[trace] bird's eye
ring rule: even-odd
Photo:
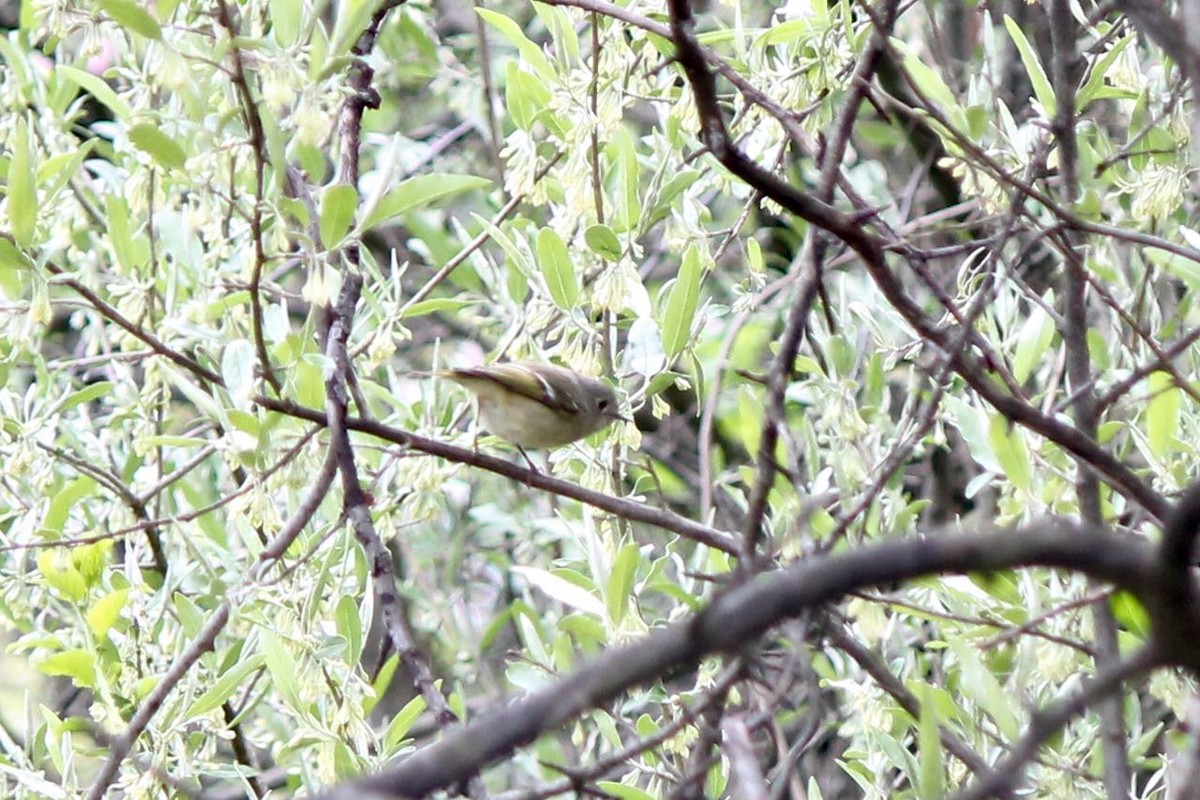
[[[599,410],[605,410],[609,404],[607,400],[599,400],[598,406]]]

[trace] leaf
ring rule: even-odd
[[[86,613],[86,621],[89,629],[96,638],[101,639],[106,636],[119,617],[121,610],[124,609],[130,589],[121,589],[112,592],[97,600]]]
[[[76,687],[89,688],[95,686],[95,655],[90,651],[82,649],[72,649],[51,655],[37,665],[38,670],[44,674],[54,676],[65,676],[71,678]]]
[[[1190,292],[1200,292],[1200,261],[1195,257],[1190,257],[1176,253],[1152,247],[1146,247],[1143,252],[1147,259],[1181,280]],[[1189,240],[1188,233],[1195,233],[1189,230],[1186,232],[1181,226],[1180,233],[1182,238]]]
[[[939,74],[923,62],[917,55],[905,51],[903,61],[904,69],[909,75],[920,93],[932,104],[940,107],[945,111],[956,109],[958,105],[956,98]]]
[[[35,178],[34,154],[26,118],[20,117],[11,136],[12,155],[8,167],[8,213],[12,236],[20,248],[30,248],[34,243],[36,232],[36,222],[38,206]]]
[[[429,174],[404,180],[388,191],[376,207],[368,212],[365,220],[362,224],[363,230],[369,230],[384,222],[392,220],[414,210],[428,206],[434,202],[450,195],[490,186],[492,181],[481,177],[446,174]]]
[[[1110,605],[1114,616],[1120,625],[1144,640],[1149,638],[1152,632],[1152,622],[1149,614],[1146,609],[1134,595],[1127,591],[1117,591],[1111,596]]]
[[[559,308],[568,311],[578,304],[579,286],[573,263],[565,243],[552,228],[543,228],[538,233],[536,244],[539,265],[552,299]]]
[[[981,411],[963,399],[949,394],[946,397],[946,407],[950,414],[950,420],[962,435],[962,440],[966,444],[968,453],[985,469],[993,473],[998,473],[1001,469],[988,443],[988,434],[984,425],[986,415]]]
[[[609,148],[616,165],[616,181],[614,205],[617,211],[617,226],[620,231],[625,232],[637,230],[641,222],[641,203],[638,190],[639,180],[639,169],[635,144],[631,135],[625,127],[619,127]]]
[[[89,94],[113,112],[115,119],[122,121],[128,121],[132,115],[129,105],[119,98],[113,89],[101,78],[79,69],[60,65],[55,68],[55,75],[71,82]]]
[[[1053,119],[1056,114],[1056,97],[1051,84],[1034,50],[1025,36],[1018,23],[1009,16],[1004,15],[1004,24],[1019,53],[1035,95],[1047,118]]]
[[[293,710],[301,708],[297,675],[297,664],[283,642],[273,631],[263,628],[260,633],[262,653],[265,659],[265,663],[273,682]]]
[[[186,164],[186,155],[183,149],[177,142],[162,131],[161,127],[147,123],[141,123],[132,127],[128,133],[130,141],[140,150],[146,153],[162,166],[168,169],[182,169]]]
[[[1055,327],[1053,318],[1040,306],[1035,304],[1031,309],[1017,336],[1017,344],[1013,359],[1012,374],[1017,383],[1024,383],[1034,368],[1045,355],[1053,339]]]
[[[108,381],[99,381],[84,388],[70,395],[64,400],[59,408],[59,412],[64,412],[79,405],[90,402],[109,393],[113,390],[114,384]]]
[[[611,228],[602,224],[593,224],[585,231],[584,238],[585,242],[593,252],[608,261],[613,262],[617,261],[621,258],[622,250],[619,240]]]
[[[587,590],[557,575],[539,568],[523,566],[518,566],[511,568],[530,584],[552,598],[570,607],[602,618],[606,610],[603,603]]]
[[[135,237],[131,226],[129,210],[124,198],[114,194],[106,200],[106,218],[109,240],[118,265],[125,275],[136,274],[148,261],[150,254],[149,244],[143,237]]]
[[[453,298],[435,298],[416,303],[403,309],[402,318],[407,319],[444,311],[456,311],[471,305],[471,301]]]
[[[98,4],[108,17],[125,29],[150,39],[159,40],[162,35],[161,28],[157,20],[139,3],[132,0],[97,0]]]
[[[346,55],[365,30],[376,10],[383,0],[348,0],[337,5],[339,11],[331,38],[330,58],[337,58]]]
[[[234,339],[226,344],[222,352],[221,370],[222,376],[231,398],[237,406],[245,406],[255,387],[256,382],[255,369],[256,361],[254,345],[248,339]]]
[[[60,559],[58,553],[49,549],[41,551],[36,559],[39,573],[46,584],[68,599],[77,602],[83,599],[87,592],[87,583],[85,578],[75,566],[67,561]]]
[[[670,289],[662,318],[663,347],[668,357],[674,357],[686,347],[691,337],[691,328],[698,303],[700,281],[703,272],[697,247],[694,243],[685,251],[679,272]]]
[[[335,617],[338,633],[347,643],[345,657],[347,663],[351,665],[357,664],[362,652],[364,642],[363,631],[363,618],[355,598],[349,595],[342,595],[338,601],[335,610]]]
[[[520,69],[516,61],[510,61],[506,69],[505,84],[505,104],[514,122],[523,130],[530,131],[541,112],[546,109],[551,98],[550,92],[546,87],[545,82],[530,73]]]
[[[656,796],[648,793],[636,787],[615,782],[602,780],[596,783],[596,787],[607,796],[618,798],[618,800],[656,800]]]
[[[962,675],[961,686],[966,696],[980,705],[994,720],[1003,737],[1010,740],[1015,739],[1019,734],[1019,722],[1012,710],[1012,699],[1003,689],[996,677],[989,671],[971,646],[953,637],[949,642],[950,649],[957,655]]]
[[[1093,101],[1101,98],[1101,94],[1107,89],[1112,88],[1105,85],[1105,80],[1112,65],[1130,44],[1137,38],[1133,35],[1128,35],[1117,40],[1091,67],[1086,84],[1076,93],[1076,112],[1080,113]]]
[[[997,461],[1010,481],[1018,488],[1028,491],[1032,482],[1032,468],[1030,455],[1024,441],[1021,429],[1011,424],[1003,415],[995,414],[989,419],[988,442]]]
[[[71,509],[77,506],[82,499],[93,494],[97,486],[96,480],[86,475],[82,475],[69,482],[66,486],[53,495],[42,521],[43,530],[61,533]]]
[[[1150,396],[1145,415],[1146,432],[1151,453],[1157,458],[1162,458],[1174,444],[1178,428],[1180,410],[1182,402],[1182,391],[1175,385],[1173,376],[1166,372],[1156,371],[1148,376]]]
[[[206,714],[218,708],[227,700],[244,684],[247,676],[263,667],[266,660],[264,654],[258,653],[239,660],[223,674],[202,694],[196,699],[183,715],[182,721],[187,721]]]
[[[920,772],[918,777],[919,797],[932,799],[945,797],[945,775],[936,704],[929,686],[922,682],[920,688],[920,717],[918,723],[918,752]]]
[[[663,347],[661,334],[658,326],[651,318],[637,317],[629,328],[622,357],[621,365],[623,374],[638,374],[652,378],[658,376],[666,366],[666,359]]]
[[[502,34],[515,46],[522,57],[535,71],[541,79],[548,82],[556,80],[557,76],[546,57],[540,46],[528,39],[517,23],[508,17],[498,12],[483,8],[476,7],[476,12],[484,21]]]
[[[336,184],[325,189],[322,194],[319,215],[319,228],[322,246],[326,250],[333,250],[342,243],[352,224],[358,201],[357,189],[349,184]]]
[[[268,0],[268,10],[271,23],[271,33],[276,43],[285,48],[292,46],[298,42],[300,34],[300,22],[303,18],[303,9],[302,0]]]
[[[621,549],[614,560],[608,581],[606,603],[608,615],[613,625],[620,625],[629,608],[638,565],[640,561],[640,549],[634,542],[628,542]]]
[[[405,736],[426,709],[426,702],[422,696],[418,695],[413,698],[396,714],[386,730],[383,739],[385,749],[384,754],[389,754],[399,747]]]

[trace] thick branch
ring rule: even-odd
[[[956,535],[925,539],[895,539],[834,556],[802,562],[727,590],[697,616],[658,630],[639,642],[611,650],[563,679],[451,732],[439,741],[398,762],[397,766],[326,793],[325,800],[362,800],[366,797],[416,798],[463,780],[548,730],[556,729],[582,712],[608,701],[627,689],[695,665],[705,655],[735,649],[755,639],[772,626],[807,609],[835,600],[852,590],[935,574],[1002,570],[1022,566],[1045,566],[1075,570],[1143,596],[1154,588],[1158,563],[1153,547],[1146,542],[1063,522],[1048,521],[1014,531],[996,531],[973,536]]]

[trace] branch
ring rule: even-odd
[[[626,498],[614,497],[516,464],[497,457],[440,442],[371,420],[359,418],[346,418],[347,429],[360,431],[414,450],[486,470],[521,482],[527,486],[570,498],[629,520],[655,526],[730,554],[738,554],[738,543],[732,534],[700,524],[664,509],[654,508]],[[268,409],[324,425],[328,425],[325,413],[293,403],[260,396],[255,398],[255,402]]]
[[[1145,597],[1154,590],[1158,569],[1154,548],[1146,542],[1064,522],[1048,520],[1037,525],[970,536],[960,534],[924,539],[893,539],[835,556],[805,561],[726,590],[698,615],[658,630],[638,642],[613,649],[560,680],[447,733],[443,739],[412,754],[389,769],[329,791],[322,800],[362,800],[365,796],[379,798],[417,798],[461,781],[537,737],[610,700],[630,688],[694,666],[704,655],[741,648],[781,621],[858,589],[936,574],[1003,570],[1027,565],[1072,569]]]
[[[1125,681],[1136,677],[1160,665],[1157,650],[1151,645],[1137,651],[1127,659],[1111,663],[1092,680],[1054,706],[1033,716],[1027,733],[1012,750],[1009,756],[1000,762],[987,778],[955,796],[953,800],[982,800],[1012,791],[1023,773],[1025,767],[1035,756],[1039,748],[1066,725],[1073,718],[1091,706],[1114,695]]]

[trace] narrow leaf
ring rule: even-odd
[[[1178,430],[1179,414],[1182,402],[1182,391],[1175,385],[1173,377],[1169,373],[1158,371],[1151,374],[1148,379],[1150,397],[1146,412],[1146,431],[1151,452],[1156,458],[1162,458],[1173,445]]]
[[[579,286],[573,263],[565,243],[552,228],[542,228],[538,234],[536,244],[539,265],[551,296],[557,306],[564,310],[571,310],[578,302]]]
[[[700,281],[703,273],[697,248],[693,243],[685,252],[679,272],[669,292],[662,322],[663,336],[663,347],[668,357],[673,357],[685,348],[690,340],[692,323],[698,303]]]
[[[146,123],[142,123],[132,127],[129,131],[129,139],[136,147],[149,155],[162,166],[168,169],[182,169],[186,163],[186,155],[182,147],[173,139],[163,132],[159,126]]]
[[[1003,415],[995,414],[989,419],[988,441],[997,461],[1010,481],[1020,489],[1028,490],[1032,481],[1032,469],[1030,456],[1020,429],[1012,425]]]
[[[161,39],[161,28],[157,20],[144,8],[144,4],[128,0],[98,0],[98,4],[107,16],[122,27],[132,32],[147,38],[157,40]]]
[[[1005,26],[1018,51],[1029,78],[1035,95],[1042,107],[1047,117],[1052,119],[1056,113],[1056,98],[1051,84],[1033,48],[1025,36],[1018,23],[1006,14],[1004,20]]]
[[[357,190],[353,186],[346,184],[337,184],[326,189],[322,195],[320,210],[319,228],[323,247],[327,250],[332,250],[341,244],[350,228],[358,200]]]
[[[20,247],[27,248],[34,243],[36,228],[37,200],[35,178],[34,153],[30,139],[27,120],[23,117],[17,121],[11,140],[12,154],[8,171],[8,212],[13,238]]]
[[[374,209],[369,212],[363,225],[363,229],[369,229],[416,209],[425,207],[440,199],[453,194],[486,187],[491,185],[491,180],[482,177],[458,175],[431,174],[411,178],[401,182],[391,189]]]

